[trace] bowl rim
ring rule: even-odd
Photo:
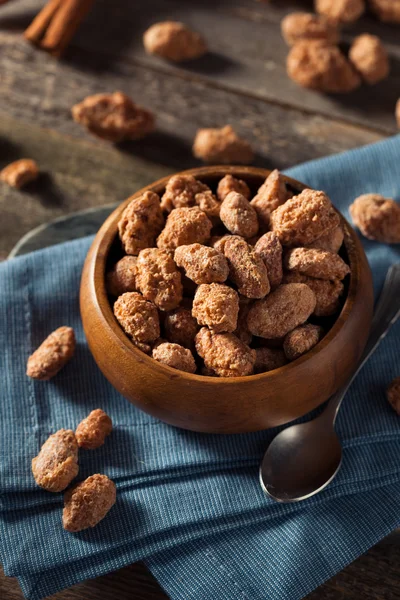
[[[262,380],[272,379],[290,369],[295,369],[325,349],[335,337],[339,334],[352,310],[352,300],[357,292],[357,284],[361,269],[359,251],[361,244],[355,231],[336,207],[333,208],[339,214],[344,232],[344,241],[351,271],[346,299],[338,316],[331,328],[318,344],[305,354],[297,359],[281,367],[267,372],[245,376],[235,377],[215,377],[198,374],[193,374],[175,369],[157,361],[137,348],[122,329],[116,320],[112,308],[106,289],[105,277],[107,261],[110,250],[117,234],[117,224],[124,209],[133,199],[140,196],[146,191],[153,191],[162,190],[170,178],[175,175],[191,175],[199,179],[204,178],[221,178],[227,174],[246,179],[248,177],[264,179],[273,171],[257,167],[227,166],[216,165],[189,169],[168,175],[140,189],[120,204],[108,217],[100,228],[90,250],[93,254],[92,259],[91,284],[93,289],[95,302],[105,324],[111,331],[116,343],[122,345],[127,352],[151,367],[165,372],[170,377],[210,384],[223,381],[224,385],[239,385]],[[309,187],[307,185],[282,173],[286,183],[300,192]]]

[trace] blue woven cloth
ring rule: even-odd
[[[111,387],[97,368],[87,348],[79,318],[78,293],[81,268],[91,240],[86,238],[8,261],[0,265],[1,350],[0,377],[0,557],[7,575],[18,577],[26,597],[36,600],[87,578],[92,578],[143,558],[173,600],[208,600],[211,595],[218,600],[297,600],[326,580],[400,524],[400,420],[386,402],[384,391],[388,382],[400,373],[398,358],[400,323],[396,325],[352,387],[338,418],[338,429],[344,445],[344,465],[334,482],[322,493],[300,504],[280,505],[263,495],[258,482],[258,467],[265,448],[277,430],[244,435],[216,436],[189,432],[168,426],[134,408]],[[107,474],[117,485],[118,499],[110,514],[96,528],[76,534],[66,533],[61,527],[62,494],[50,494],[35,486],[29,463],[47,437],[60,428],[74,428],[92,409],[102,407],[112,418],[115,430],[100,450],[81,452],[79,480],[98,472]],[[294,168],[289,173],[312,187],[325,189],[344,214],[355,195],[373,190],[400,200],[400,136],[375,145]],[[63,324],[76,329],[78,345],[75,359],[50,382],[36,382],[25,376],[26,358],[50,331]],[[400,260],[400,246],[387,246],[363,240],[373,269],[375,289],[378,293],[389,265]]]

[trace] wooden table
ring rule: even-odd
[[[286,47],[280,36],[279,23],[283,14],[312,3],[291,1],[265,4],[249,0],[150,0],[135,3],[130,0],[99,0],[78,33],[64,60],[57,62],[22,41],[21,33],[44,2],[39,0],[19,0],[0,7],[0,167],[19,157],[35,157],[41,168],[41,178],[22,192],[1,185],[0,258],[5,258],[20,237],[34,227],[62,215],[82,209],[120,201],[145,184],[167,173],[199,164],[191,155],[191,144],[197,127],[220,126],[230,122],[257,150],[256,165],[283,168],[300,162],[377,141],[395,132],[394,106],[400,91],[400,28],[379,23],[368,16],[343,32],[344,45],[348,44],[354,35],[366,31],[378,34],[384,39],[391,55],[392,71],[390,78],[375,87],[364,87],[349,96],[331,97],[300,89],[287,78],[285,71]],[[144,141],[113,146],[94,139],[73,122],[70,115],[70,107],[88,94],[118,90],[123,91],[157,114],[157,131]],[[368,599],[400,599],[397,571],[400,560],[400,534],[394,533],[308,597],[309,600]],[[208,41],[211,51],[207,57],[185,66],[174,66],[144,54],[140,35],[152,22],[168,18],[182,20],[202,32]],[[139,563],[52,596],[53,600],[103,600],[110,599],[161,600],[166,597],[144,566]],[[16,582],[0,574],[0,598],[18,600],[23,597]]]

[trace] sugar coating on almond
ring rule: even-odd
[[[206,214],[197,207],[185,207],[174,209],[168,217],[165,227],[157,239],[157,246],[162,249],[174,250],[179,246],[197,243],[203,244],[209,240],[212,227],[212,223],[208,218]]]
[[[86,449],[96,449],[103,445],[106,437],[112,432],[112,419],[101,409],[95,409],[84,419],[79,424],[75,432],[76,439],[79,447]]]
[[[157,55],[165,59],[175,62],[182,62],[195,59],[204,55],[207,51],[207,46],[202,36],[188,27],[184,23],[176,21],[164,21],[153,24],[143,35],[143,42],[146,52],[150,54]]]
[[[348,93],[358,88],[361,83],[361,78],[346,57],[337,46],[331,45],[324,42],[307,40],[296,43],[291,49],[287,58],[287,72],[290,78],[302,87],[308,88],[327,93]]]
[[[6,183],[10,186],[19,189],[36,180],[39,175],[39,169],[36,161],[29,159],[20,159],[9,164],[0,171],[0,180]]]
[[[233,332],[237,327],[239,308],[239,298],[237,292],[231,288],[222,284],[213,283],[211,284],[203,284],[198,287],[194,297],[192,313],[200,325],[206,325],[215,332]]]
[[[257,234],[259,228],[257,214],[255,210],[244,196],[236,192],[230,192],[226,197],[222,203],[220,213],[221,220],[230,233],[241,236],[245,238],[250,238]]]
[[[231,125],[227,125],[221,128],[207,128],[198,130],[193,145],[193,153],[195,157],[205,162],[219,164],[249,164],[253,161],[254,153],[249,143],[245,140],[237,135]]]
[[[182,299],[182,294],[183,290],[182,286],[181,275],[173,259],[167,251],[154,248],[148,248],[140,251],[137,262],[137,271],[136,282],[139,290],[145,299],[154,303],[160,310],[165,311],[171,310],[178,307]]]
[[[315,8],[316,12],[325,16],[331,21],[345,23],[353,22],[359,19],[365,10],[365,0],[315,0]]]
[[[349,210],[354,224],[358,227],[363,235],[369,239],[379,241],[385,243],[400,243],[400,204],[391,199],[382,196],[378,194],[364,194],[355,199]]]
[[[310,288],[304,284],[286,284],[279,287],[265,298],[257,301],[253,304],[249,311],[247,321],[250,332],[254,335],[269,339],[281,338],[296,327],[304,323],[313,312],[316,304],[316,299],[314,294]]]
[[[344,290],[344,286],[342,282],[338,280],[326,280],[309,277],[298,272],[292,272],[284,274],[283,283],[303,283],[309,286],[314,293],[316,298],[316,305],[313,313],[315,316],[322,317],[331,316],[339,311],[340,307],[340,299]]]
[[[274,370],[283,366],[288,362],[284,352],[280,349],[269,348],[265,347],[256,348],[256,359],[254,367],[254,373],[259,373],[268,372]]]
[[[175,343],[166,342],[157,345],[153,350],[152,356],[155,360],[172,368],[190,373],[195,373],[196,369],[196,364],[191,350]]]
[[[104,475],[96,474],[91,476],[68,491],[64,495],[64,506],[62,520],[63,526],[66,531],[73,532],[78,532],[95,526],[105,517],[116,501],[116,487],[113,481]]]
[[[42,343],[32,355],[28,358],[26,374],[32,378],[42,380],[48,380],[55,376],[71,359],[75,353],[76,343],[74,330],[70,327],[63,326],[52,332]]]
[[[123,212],[118,225],[119,236],[125,252],[130,255],[138,255],[142,249],[154,246],[156,237],[161,231],[164,225],[164,219],[160,205],[160,199],[158,195],[150,191],[146,191],[140,196],[132,199]]]
[[[330,252],[335,253],[339,252],[344,240],[344,233],[343,229],[340,225],[334,229],[333,229],[310,244],[308,247],[324,250]]]
[[[140,294],[136,292],[130,292],[120,296],[114,304],[114,314],[125,333],[135,342],[150,344],[160,337],[160,328],[158,312],[156,306],[152,303],[148,301]]]
[[[299,272],[310,277],[333,280],[337,279],[341,280],[351,272],[349,267],[338,254],[318,249],[310,248],[294,248],[287,251],[285,257],[285,268],[289,271]]]
[[[262,298],[271,291],[266,267],[261,257],[254,252],[244,239],[238,236],[232,236],[226,242],[224,246],[224,253],[228,261],[229,269],[229,279],[237,286],[239,293],[250,298]]]
[[[277,235],[273,232],[268,232],[261,237],[256,243],[254,247],[254,253],[261,257],[266,267],[271,290],[276,289],[281,284],[283,275],[282,246]]]
[[[105,140],[116,143],[126,140],[136,140],[144,137],[154,130],[155,120],[152,112],[135,104],[130,97],[118,91],[111,94],[98,94],[86,97],[83,101],[72,107],[73,120],[82,125],[92,134]]]
[[[251,206],[255,209],[262,231],[266,231],[269,227],[270,215],[274,210],[286,202],[289,196],[285,181],[281,173],[276,169],[270,173],[262,185],[258,190],[256,195],[250,202]]]
[[[169,342],[174,343],[193,350],[194,348],[194,339],[199,329],[197,321],[188,308],[180,307],[166,314],[164,322],[164,328],[165,336]]]
[[[207,185],[201,182],[190,175],[175,175],[169,179],[166,185],[165,191],[161,199],[161,209],[170,212],[175,208],[190,207],[196,206],[196,195],[202,192],[211,191]]]
[[[201,284],[217,282],[221,283],[227,280],[229,269],[227,261],[224,255],[216,249],[196,243],[179,247],[175,250],[174,259],[177,265],[184,269],[186,275],[197,284]]]
[[[196,348],[198,353],[203,359],[206,367],[211,370],[220,377],[235,377],[252,375],[256,356],[255,350],[250,349],[247,345],[242,342],[232,333],[214,333],[204,326],[196,336]]]
[[[41,487],[51,492],[59,492],[65,489],[69,484],[77,475],[79,471],[78,460],[78,444],[74,432],[70,430],[61,429],[49,437],[43,445],[38,455],[32,459],[32,470],[36,483]]]
[[[217,188],[217,196],[221,203],[230,192],[236,192],[242,195],[248,200],[250,199],[251,192],[246,182],[231,175],[232,174],[226,174],[219,182]]]
[[[380,39],[376,36],[368,34],[362,34],[354,40],[349,52],[349,58],[351,62],[366,83],[373,85],[386,78],[389,74],[390,68],[388,54]]]
[[[137,256],[125,256],[117,262],[114,266],[107,274],[106,281],[106,285],[108,293],[113,296],[116,297],[126,292],[130,292],[137,291],[137,285],[136,281],[137,271]]]
[[[293,361],[309,351],[319,342],[322,336],[323,332],[322,328],[320,326],[312,324],[306,324],[297,327],[286,335],[283,346],[284,352],[288,360]]]
[[[316,15],[311,13],[301,12],[289,13],[281,22],[281,32],[287,44],[291,46],[299,41],[306,40],[320,40],[325,41],[331,44],[337,44],[339,37],[338,29],[336,24],[322,15]]]
[[[270,220],[271,230],[275,232],[283,246],[304,246],[308,245],[337,227],[340,222],[340,217],[333,208],[330,200],[324,192],[307,189],[300,194],[290,199],[271,213]]]

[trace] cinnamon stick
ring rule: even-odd
[[[89,11],[95,0],[50,0],[48,3],[37,16],[25,32],[25,38],[55,56],[59,57],[67,47],[78,27]]]
[[[62,4],[62,0],[50,0],[35,18],[31,24],[24,33],[24,37],[31,42],[37,45],[41,40],[46,31],[47,28],[51,22],[52,19]]]

